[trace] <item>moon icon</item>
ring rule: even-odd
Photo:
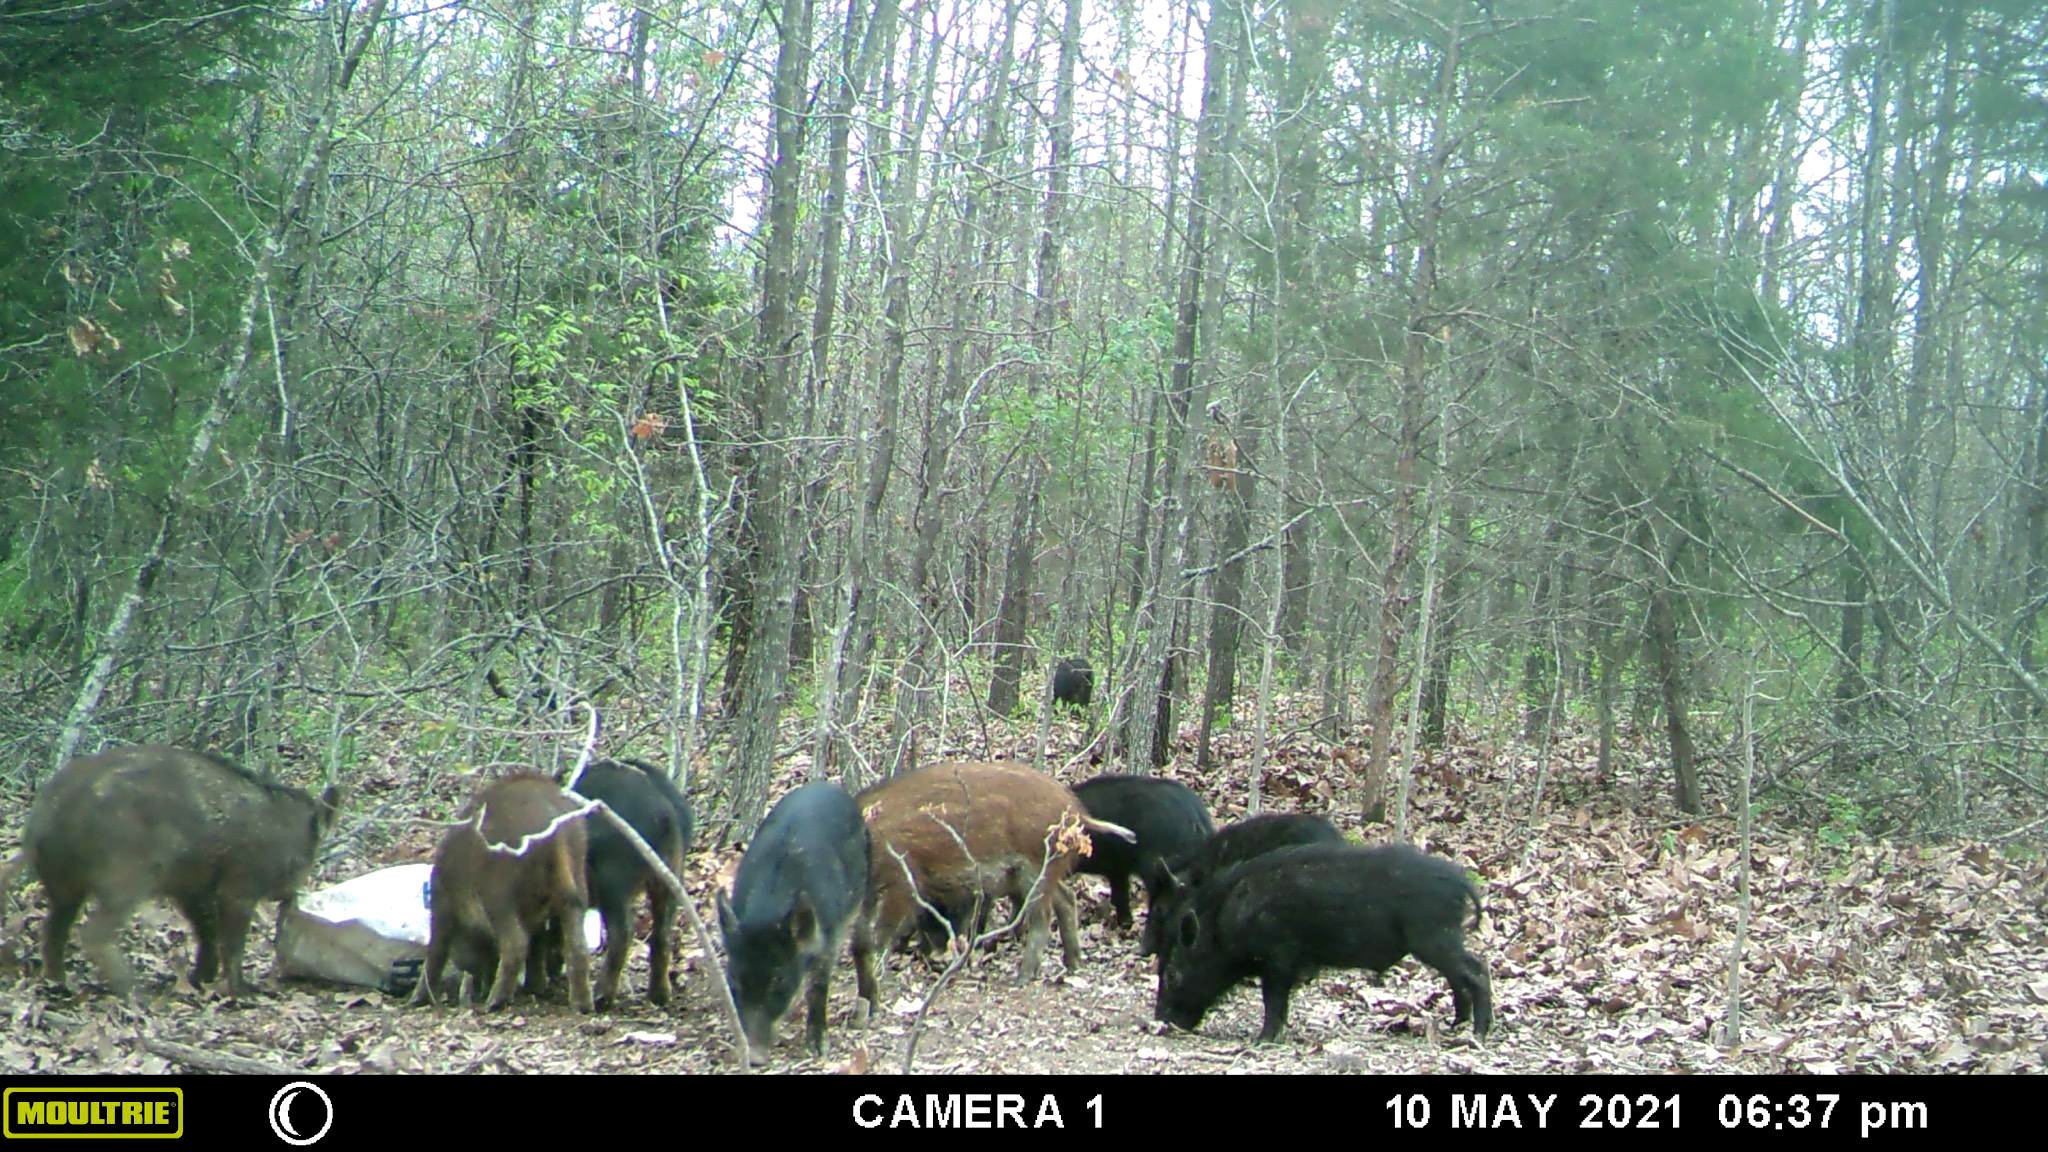
[[[331,1101],[319,1087],[309,1082],[300,1081],[287,1084],[274,1095],[269,1106],[269,1120],[273,1133],[286,1144],[302,1147],[316,1143],[326,1135],[333,1122],[333,1110]],[[310,1093],[319,1100],[323,1114],[318,1130],[307,1136],[294,1125],[291,1113],[293,1104],[302,1093]]]

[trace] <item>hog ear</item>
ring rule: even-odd
[[[732,910],[725,892],[721,888],[716,895],[716,905],[719,922],[722,933],[729,941],[737,935],[738,927],[737,919]]]
[[[1154,879],[1154,883],[1158,891],[1162,894],[1169,893],[1181,887],[1181,880],[1167,863],[1162,860],[1157,865]]]
[[[795,900],[789,921],[790,937],[800,945],[811,943],[818,933],[818,920],[810,901],[806,895],[799,893]]]

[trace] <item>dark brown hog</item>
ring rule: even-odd
[[[118,938],[139,905],[156,897],[173,900],[191,925],[198,946],[189,979],[201,987],[219,976],[230,997],[246,991],[242,970],[248,928],[259,902],[292,900],[316,861],[320,845],[334,825],[343,793],[334,785],[318,796],[264,778],[220,756],[162,745],[137,745],[72,760],[40,788],[24,827],[23,850],[9,868],[40,878],[49,903],[43,938],[43,979],[62,986],[64,954],[71,930],[88,899],[96,908],[80,932],[81,945],[113,992],[125,997],[134,990],[133,970],[117,949]]]
[[[583,941],[584,916],[590,901],[587,875],[588,815],[550,777],[520,773],[487,783],[461,812],[461,822],[445,834],[435,855],[430,885],[430,939],[424,972],[411,1000],[414,1005],[436,1002],[448,962],[479,982],[489,977],[488,1011],[497,1011],[509,1001],[524,972],[529,991],[544,993],[549,979],[545,963],[528,964],[535,940],[552,919],[567,929],[564,951],[571,1003],[579,1013],[592,1011],[588,950]]]

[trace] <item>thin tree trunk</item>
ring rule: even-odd
[[[1664,572],[1656,574],[1650,602],[1648,632],[1655,659],[1666,724],[1668,749],[1671,763],[1675,803],[1682,813],[1697,814],[1703,809],[1689,722],[1685,665],[1679,643],[1669,575],[1677,558],[1675,554],[1666,564]]]
[[[1438,416],[1437,465],[1432,480],[1432,491],[1427,512],[1429,531],[1423,576],[1422,600],[1416,645],[1416,655],[1410,676],[1412,686],[1404,737],[1404,746],[1397,778],[1394,826],[1396,839],[1408,840],[1408,809],[1422,707],[1423,691],[1428,669],[1432,622],[1435,610],[1442,532],[1441,499],[1448,445],[1449,413],[1440,411]]]
[[[1049,170],[1038,243],[1033,334],[1039,368],[1030,376],[1034,393],[1051,387],[1046,377],[1054,360],[1053,334],[1066,304],[1061,285],[1061,260],[1075,113],[1074,77],[1080,48],[1083,0],[1067,0],[1060,45],[1054,115],[1050,130]],[[999,613],[996,661],[989,696],[990,710],[1005,713],[1016,707],[1029,629],[1031,593],[1039,536],[1037,523],[1046,467],[1043,457],[1035,452],[1027,463],[1022,532],[1013,528]]]
[[[889,256],[884,278],[883,335],[875,419],[863,423],[866,473],[843,563],[842,582],[828,658],[818,675],[816,719],[812,743],[812,780],[831,779],[841,748],[840,734],[850,722],[859,693],[852,690],[853,656],[867,592],[870,560],[882,522],[881,513],[893,467],[908,310],[908,263],[917,248],[910,234],[911,207],[915,200],[923,120],[919,110],[928,111],[930,103],[905,95],[902,114],[903,166],[891,176],[886,156],[878,161],[883,167],[878,182],[886,199],[883,223]],[[873,51],[893,60],[897,7],[895,0],[878,0],[861,57]],[[844,96],[847,103],[833,129],[832,145],[840,153],[834,174],[845,168],[845,122],[859,86],[851,86]],[[813,325],[814,340],[830,331],[832,314],[822,298]],[[883,88],[888,90],[890,78],[885,68]],[[849,774],[848,784],[861,783]]]
[[[1227,162],[1241,116],[1244,77],[1239,58],[1242,14],[1234,3],[1220,0],[1212,7],[1205,46],[1203,96],[1197,133],[1194,180],[1190,195],[1186,256],[1176,323],[1172,388],[1166,407],[1175,439],[1167,458],[1158,562],[1132,632],[1140,641],[1134,684],[1157,686],[1148,710],[1142,697],[1132,698],[1127,727],[1131,763],[1152,766],[1164,763],[1173,728],[1171,712],[1177,660],[1174,637],[1184,625],[1184,567],[1193,526],[1192,485],[1197,466],[1200,433],[1216,359],[1213,345],[1221,324],[1221,290],[1204,284],[1213,267],[1221,267],[1233,180]]]
[[[1743,765],[1740,781],[1738,813],[1739,860],[1737,872],[1738,900],[1736,926],[1729,959],[1728,990],[1721,1044],[1732,1049],[1741,1043],[1742,972],[1751,913],[1752,810],[1752,789],[1755,772],[1755,739],[1753,707],[1757,691],[1752,657],[1745,678],[1742,704],[1740,737],[1743,747]]]
[[[1389,555],[1381,578],[1378,645],[1368,706],[1372,735],[1360,808],[1369,820],[1380,820],[1384,813],[1395,707],[1409,596],[1404,585],[1419,536],[1416,499],[1423,432],[1427,417],[1428,361],[1438,268],[1437,248],[1449,162],[1455,146],[1449,126],[1461,46],[1458,29],[1451,27],[1440,59],[1428,151],[1419,162],[1413,281],[1409,285],[1407,322],[1397,408],[1397,442]]]
[[[1442,602],[1428,659],[1428,679],[1424,690],[1422,732],[1424,746],[1433,749],[1443,748],[1448,738],[1448,707],[1459,629],[1459,601],[1471,528],[1469,500],[1454,496],[1450,517],[1450,537],[1442,582]]]
[[[945,340],[940,396],[928,423],[912,522],[916,532],[906,586],[915,603],[916,616],[909,622],[912,643],[902,668],[892,728],[892,773],[914,770],[920,759],[920,738],[931,703],[929,697],[942,674],[932,667],[940,640],[940,586],[931,574],[946,506],[946,481],[952,451],[969,426],[961,409],[968,401],[968,360],[973,351],[970,321],[983,315],[985,273],[994,261],[991,252],[976,253],[974,242],[986,202],[995,195],[995,180],[987,175],[966,199],[958,229],[955,283],[975,286],[952,296],[950,329]],[[1017,0],[1010,0],[984,108],[985,125],[976,169],[992,174],[1007,152],[1007,92],[1014,63]]]
[[[1890,361],[1892,254],[1886,225],[1885,162],[1889,147],[1892,32],[1896,0],[1878,0],[1876,41],[1871,51],[1871,92],[1860,193],[1862,198],[1857,257],[1859,269],[1858,289],[1851,331],[1852,386],[1850,427],[1875,432],[1873,416],[1877,383]],[[1865,625],[1870,593],[1862,557],[1847,553],[1841,560],[1841,614],[1838,647],[1842,655],[1836,691],[1836,721],[1842,740],[1842,765],[1847,766],[1850,757],[1848,737],[1854,730],[1870,687],[1864,671]],[[1841,526],[1852,544],[1859,534],[1847,523]]]
[[[762,272],[762,299],[754,355],[756,429],[747,517],[754,543],[751,587],[752,627],[745,654],[732,760],[727,829],[752,828],[764,809],[789,670],[788,652],[794,615],[800,535],[788,521],[792,509],[787,450],[791,403],[799,378],[794,267],[806,123],[803,102],[809,65],[812,0],[781,0],[771,128],[775,153],[768,169],[765,201],[767,225]]]
[[[1236,689],[1236,672],[1245,618],[1246,551],[1258,489],[1252,477],[1259,443],[1255,428],[1248,428],[1239,445],[1239,471],[1226,485],[1223,513],[1224,533],[1218,546],[1222,559],[1216,573],[1211,605],[1207,675],[1203,697],[1196,757],[1198,766],[1210,763],[1210,741],[1218,715],[1232,707]]]

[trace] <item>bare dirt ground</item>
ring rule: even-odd
[[[1112,927],[1103,882],[1081,876],[1084,963],[1068,973],[1049,947],[1043,980],[1019,986],[1013,942],[975,959],[916,1020],[938,969],[899,954],[883,979],[884,1009],[864,1032],[852,1028],[853,970],[843,955],[835,971],[827,1057],[804,1058],[799,1014],[785,1024],[768,1073],[901,1072],[916,1027],[916,1073],[1748,1072],[2040,1072],[2048,1069],[2048,868],[2035,842],[1862,843],[1776,827],[1767,812],[1755,833],[1750,917],[1741,955],[1742,1042],[1722,1044],[1739,910],[1739,843],[1726,780],[1710,780],[1712,814],[1693,821],[1670,812],[1656,763],[1619,781],[1595,782],[1586,740],[1562,738],[1547,765],[1541,811],[1532,811],[1538,763],[1529,749],[1461,744],[1415,777],[1410,838],[1483,876],[1486,917],[1467,945],[1491,966],[1497,1021],[1487,1045],[1450,1026],[1449,987],[1411,958],[1383,976],[1331,971],[1297,994],[1282,1042],[1254,1046],[1261,1012],[1255,983],[1240,988],[1189,1035],[1152,1021],[1153,975],[1132,934]],[[148,906],[125,940],[145,990],[138,1004],[115,1004],[73,949],[70,997],[44,991],[30,967],[40,936],[40,890],[24,885],[0,927],[0,1074],[213,1071],[606,1073],[731,1071],[733,1052],[704,953],[685,923],[680,937],[679,992],[666,1010],[645,1002],[645,943],[636,948],[623,1005],[591,1018],[523,996],[495,1017],[460,1008],[408,1010],[384,993],[272,980],[267,912],[252,931],[248,963],[261,991],[243,1003],[225,1003],[173,979],[191,960],[187,929],[169,905]],[[436,830],[419,816],[452,810],[471,783],[452,774],[422,782],[395,753],[356,785],[365,799],[315,884],[430,856]],[[1281,744],[1265,781],[1265,808],[1322,810],[1365,841],[1389,839],[1388,827],[1359,825],[1352,756],[1304,737]],[[1183,748],[1167,772],[1206,795],[1220,823],[1243,816],[1249,737],[1225,735],[1218,769],[1197,777]],[[737,849],[696,852],[685,879],[710,924],[714,886],[729,881]],[[11,853],[27,797],[7,796],[0,838]],[[1081,747],[1079,727],[1061,728],[1063,752]],[[1085,762],[1059,770],[1071,784],[1093,773]],[[993,750],[1007,757],[1028,747],[1022,736]]]

